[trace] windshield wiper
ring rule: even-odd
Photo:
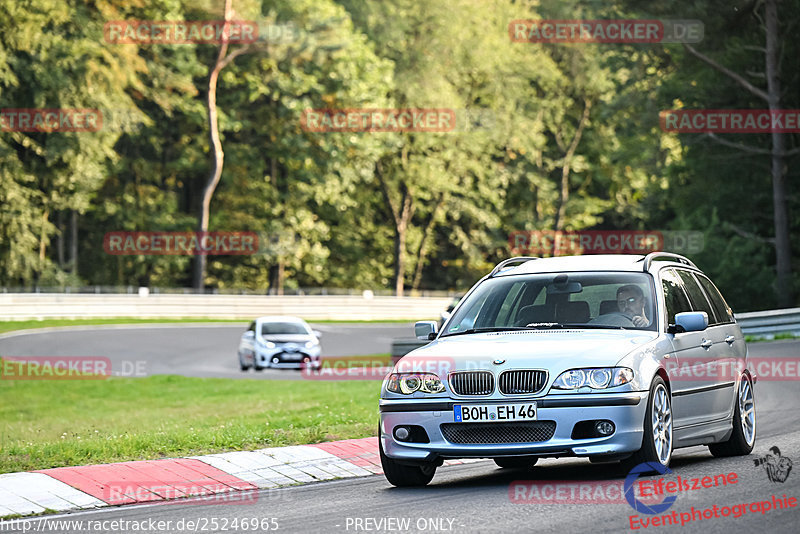
[[[617,325],[592,324],[584,323],[568,323],[564,326],[571,328],[601,329],[618,329],[627,330],[628,328]]]
[[[444,334],[440,337],[447,337],[461,335],[471,334],[475,333],[498,332],[506,331],[527,330],[530,328],[526,327],[513,327],[509,326],[507,327],[489,327],[473,328],[469,329],[459,332]]]

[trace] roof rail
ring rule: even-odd
[[[488,277],[491,278],[495,276],[501,270],[509,265],[513,263],[523,263],[528,261],[540,259],[541,258],[535,257],[520,256],[507,259],[499,263],[491,272]]]
[[[698,267],[690,260],[682,255],[665,252],[653,252],[646,255],[643,260],[644,262],[643,270],[648,271],[652,262],[663,258],[669,261],[686,265],[698,269]]]

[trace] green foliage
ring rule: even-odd
[[[492,265],[509,254],[508,236],[513,230],[652,229],[704,231],[705,250],[693,258],[712,276],[737,312],[774,306],[774,260],[769,157],[735,151],[696,134],[665,134],[658,125],[658,111],[675,108],[764,108],[764,104],[726,77],[691,56],[681,45],[513,43],[508,36],[508,22],[517,19],[701,19],[706,36],[697,49],[761,86],[763,36],[756,4],[738,7],[718,0],[653,5],[639,0],[543,2],[376,0],[233,0],[237,17],[273,31],[221,71],[217,99],[225,165],[211,208],[211,231],[256,231],[261,237],[258,255],[209,257],[206,284],[213,288],[261,291],[307,286],[393,288],[396,260],[404,260],[400,278],[404,287],[465,290]],[[177,0],[36,0],[0,5],[0,102],[3,108],[99,108],[108,120],[101,131],[77,133],[0,132],[0,286],[107,285],[190,286],[192,258],[183,256],[110,256],[102,249],[103,235],[110,230],[189,231],[196,227],[198,202],[210,168],[206,96],[208,76],[220,48],[215,44],[121,45],[104,42],[103,25],[107,20],[220,20],[222,2]],[[325,133],[304,131],[300,120],[306,108],[449,108],[481,118],[450,133]],[[800,1],[781,2],[783,108],[798,108],[800,70],[793,68],[799,45],[787,35],[798,23]],[[796,155],[786,160],[790,214],[798,211]],[[769,135],[729,136],[728,140],[769,148]],[[795,255],[800,248],[800,219],[790,218]],[[395,218],[406,199],[410,208],[404,221]],[[77,231],[77,257],[72,257],[72,230]],[[798,144],[795,133],[786,142],[790,150]]]

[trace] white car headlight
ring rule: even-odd
[[[315,346],[317,344],[313,341],[309,341],[305,343],[305,347],[307,348],[311,348]]]
[[[574,369],[563,372],[554,382],[552,387],[556,389],[578,389],[582,387],[587,386],[593,389],[601,389],[623,385],[633,380],[633,373],[632,369],[619,367],[620,368],[596,368]]]
[[[260,339],[258,341],[259,343],[267,348],[275,348],[276,345],[273,342]]]
[[[395,393],[410,394],[419,391],[426,393],[440,393],[444,391],[445,387],[437,375],[430,373],[394,373],[389,376],[387,383],[387,390]]]

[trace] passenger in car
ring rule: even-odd
[[[630,284],[620,287],[617,291],[617,304],[619,311],[629,317],[636,327],[646,327],[650,325],[652,321],[646,315],[645,297],[640,287],[636,285]]]

